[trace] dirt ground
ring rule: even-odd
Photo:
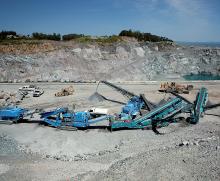
[[[60,130],[50,127],[39,125],[39,117],[35,115],[35,117],[24,123],[8,125],[0,125],[0,180],[16,180],[20,181],[31,180],[121,180],[216,180],[220,180],[220,117],[211,115],[205,115],[197,125],[190,125],[184,122],[173,124],[158,130],[164,135],[156,135],[150,130],[123,130],[110,132],[103,127],[97,128],[92,128],[87,130],[67,131]],[[54,93],[64,87],[72,84],[52,83],[39,83],[38,86],[44,89],[45,93],[40,98],[30,97],[24,99],[20,106],[31,110],[36,108],[49,109],[65,106],[71,108],[74,103],[76,110],[84,111],[92,107],[97,107],[108,108],[112,114],[120,111],[122,105],[105,101],[101,102],[91,101],[88,99],[96,90],[96,84],[74,84],[75,91],[73,95],[62,97],[55,97]],[[159,82],[149,82],[145,83],[118,84],[122,87],[137,94],[144,93],[149,100],[156,103],[170,95],[157,92],[159,86]],[[203,86],[208,88],[210,103],[220,103],[220,82],[193,82],[195,89],[188,95],[184,95],[187,99],[193,101],[199,88]],[[126,102],[126,98],[105,85],[100,85],[97,91],[112,99]],[[13,92],[25,84],[0,84],[0,90]],[[220,108],[207,111],[206,113],[220,115]],[[103,121],[102,126],[108,124]]]

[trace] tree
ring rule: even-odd
[[[7,36],[10,35],[17,36],[17,33],[14,31],[1,31],[0,34],[0,40],[8,39],[7,38]]]
[[[54,33],[52,34],[45,34],[41,33],[36,32],[32,33],[32,37],[35,39],[40,40],[51,40],[60,41],[61,39],[61,35],[59,34]]]
[[[119,36],[124,36],[133,37],[137,39],[139,41],[148,41],[153,42],[168,41],[172,42],[172,40],[165,37],[157,36],[158,35],[153,35],[150,33],[142,33],[139,31],[133,31],[130,29],[128,30],[122,30],[119,34]]]

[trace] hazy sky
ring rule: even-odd
[[[181,41],[220,41],[220,0],[0,0],[0,30],[13,30],[19,33],[30,34],[33,32],[54,33],[53,32],[62,34],[73,33],[80,33],[94,35],[106,35],[117,34],[123,29],[132,29],[168,37],[174,40]]]

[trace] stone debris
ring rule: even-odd
[[[219,137],[212,136],[212,137],[205,138],[201,138],[190,141],[185,141],[181,142],[178,146],[183,147],[181,146],[186,146],[193,145],[200,146],[201,143],[206,142],[214,141],[219,140]]]
[[[178,145],[180,146],[188,146],[190,144],[189,141],[183,141],[183,142]]]

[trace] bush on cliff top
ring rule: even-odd
[[[42,40],[51,40],[60,41],[61,39],[61,35],[59,34],[54,33],[52,34],[48,34],[40,33],[34,32],[36,33],[32,33],[32,35],[33,39]]]
[[[8,39],[6,38],[9,36],[17,36],[16,32],[14,31],[1,31],[0,34],[0,40]]]
[[[118,36],[114,35],[110,36],[96,36],[98,37],[87,36],[83,34],[67,34],[62,36],[62,40],[67,41],[72,40],[76,40],[80,42],[89,42],[108,43],[112,43],[117,42],[122,40],[121,36],[133,37],[137,39],[139,41],[160,42],[173,42],[172,40],[165,37],[154,35],[150,33],[143,33],[138,31],[126,30],[122,30],[119,34]],[[0,41],[5,40],[31,40],[31,39],[36,40],[51,40],[60,41],[61,39],[61,35],[56,33],[50,34],[39,33],[37,32],[32,33],[32,36],[19,35],[14,31],[3,31],[1,32],[0,33]]]
[[[153,42],[168,41],[173,42],[172,40],[165,37],[157,36],[158,35],[153,35],[150,33],[143,33],[138,31],[126,30],[122,30],[119,34],[119,36],[124,36],[133,37],[137,39],[139,41],[146,41]]]
[[[73,40],[78,38],[85,37],[85,35],[83,34],[66,34],[68,35],[63,35],[62,38],[64,41]]]

